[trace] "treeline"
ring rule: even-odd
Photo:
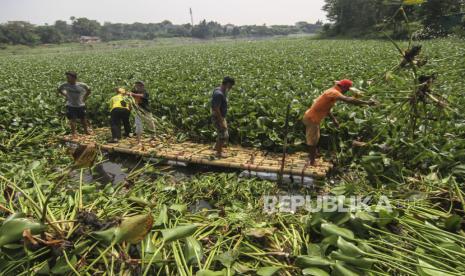
[[[78,41],[81,36],[98,36],[101,40],[107,41],[137,39],[144,40],[152,40],[156,38],[177,37],[191,37],[204,39],[227,36],[238,37],[285,35],[303,33],[314,33],[320,30],[323,24],[321,21],[312,24],[305,22],[299,22],[292,26],[280,26],[282,25],[268,26],[264,25],[258,26],[248,26],[222,25],[216,22],[208,22],[204,20],[197,25],[192,26],[191,24],[176,25],[167,20],[160,23],[135,23],[131,24],[113,23],[106,22],[102,25],[98,21],[85,18],[77,18],[71,17],[71,25],[61,19],[57,21],[52,25],[38,26],[22,21],[11,21],[4,24],[0,24],[0,44],[20,44],[24,45],[53,44],[68,42]]]
[[[382,30],[395,39],[402,39],[408,37],[408,29],[414,30],[416,35],[421,38],[430,38],[447,36],[453,34],[465,37],[465,0],[424,0],[422,4],[405,6],[405,11],[409,18],[409,24],[406,24],[403,16],[400,12],[393,18],[403,0],[325,0],[325,4],[322,10],[326,11],[330,24],[324,24],[323,33],[329,36],[347,36],[351,37],[384,36],[378,31]]]

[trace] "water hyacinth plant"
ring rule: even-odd
[[[421,55],[428,57],[428,63],[418,68],[418,76],[439,74],[430,90],[413,89],[412,65],[404,64],[406,50],[417,44],[397,41],[398,49],[389,41],[333,40],[324,41],[306,38],[288,38],[265,41],[238,41],[106,51],[79,51],[63,48],[63,52],[12,56],[0,55],[0,96],[2,100],[0,126],[0,275],[334,275],[465,275],[465,185],[465,122],[461,110],[465,103],[461,93],[465,64],[463,40],[449,38],[421,42]],[[108,121],[107,103],[115,86],[129,87],[135,80],[144,80],[150,95],[156,137],[164,139],[212,142],[215,135],[209,120],[209,96],[224,75],[234,76],[238,83],[229,96],[231,139],[232,143],[280,152],[303,150],[304,131],[300,118],[316,96],[338,79],[351,78],[362,92],[356,95],[380,101],[378,108],[354,108],[339,104],[334,111],[342,125],[338,130],[331,122],[324,122],[322,128],[322,153],[335,164],[334,172],[311,189],[297,185],[279,186],[274,182],[240,178],[236,172],[205,173],[205,168],[190,168],[199,173],[185,175],[155,160],[104,154],[96,147],[70,149],[59,140],[66,131],[61,99],[56,94],[56,85],[62,81],[63,71],[79,70],[81,80],[92,86],[93,93],[88,102],[88,115],[94,127],[106,126]],[[292,213],[280,212],[269,214],[264,211],[264,196],[288,195],[371,196],[376,200],[385,195],[391,202],[392,210],[374,208],[374,204],[360,210],[309,213],[301,208]],[[441,95],[440,101],[448,102],[447,108],[429,108],[419,103],[417,120],[413,128],[409,121],[411,97],[421,90],[424,95]],[[101,168],[114,158],[121,164],[133,159],[134,165],[125,167],[121,181],[101,177]],[[404,0],[394,4],[414,5],[422,2]]]

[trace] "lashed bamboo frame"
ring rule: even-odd
[[[143,149],[137,149],[137,146],[133,146],[131,138],[118,144],[113,144],[99,143],[96,139],[101,134],[110,131],[107,129],[96,129],[96,135],[86,136],[77,139],[73,139],[68,136],[63,137],[62,141],[83,145],[94,143],[102,150],[109,152],[116,152],[146,157],[154,157],[173,161],[228,168],[260,172],[274,173],[278,174],[281,170],[281,164],[282,154],[271,153],[244,148],[236,146],[230,146],[226,151],[229,157],[221,159],[212,159],[213,151],[211,146],[189,142],[179,143],[167,143],[160,141],[153,141],[151,145],[145,141]],[[306,155],[301,153],[296,154],[290,154],[285,157],[287,161],[284,167],[283,174],[298,176],[305,176],[320,179],[325,177],[333,165],[320,159],[318,167],[306,166]],[[254,162],[251,164],[252,154]]]

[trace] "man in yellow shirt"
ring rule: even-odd
[[[340,127],[338,122],[331,112],[332,107],[339,101],[355,105],[374,105],[377,103],[373,101],[364,101],[349,97],[343,95],[352,88],[353,84],[352,80],[345,79],[337,82],[336,85],[326,91],[315,100],[313,104],[305,113],[303,118],[303,122],[306,127],[306,136],[307,144],[309,147],[309,161],[312,166],[316,165],[315,158],[320,135],[320,124],[323,119],[329,115],[337,127]]]
[[[121,124],[123,124],[125,132],[125,137],[129,137],[131,132],[131,127],[129,119],[130,117],[130,104],[127,98],[126,94],[126,90],[122,88],[117,88],[116,91],[117,95],[113,96],[110,101],[111,126],[112,142],[117,143],[121,138]]]

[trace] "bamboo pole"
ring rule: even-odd
[[[290,104],[288,104],[286,112],[285,126],[283,144],[283,151],[281,163],[281,168],[278,177],[278,184],[281,185],[283,180],[283,175],[286,158],[287,150],[287,141],[289,122],[290,108]]]

